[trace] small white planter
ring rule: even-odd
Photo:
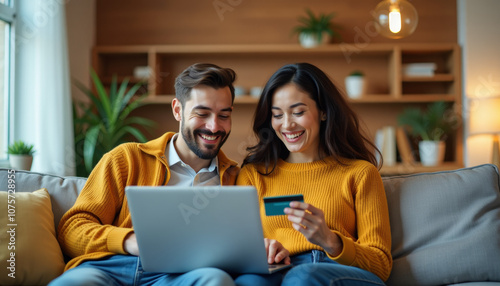
[[[299,41],[302,47],[307,48],[315,48],[315,47],[329,43],[329,42],[331,38],[329,34],[327,33],[323,33],[321,42],[319,42],[315,34],[314,34],[303,33],[299,34]]]
[[[444,141],[419,141],[419,147],[420,159],[423,166],[435,166],[439,165],[444,161],[445,149],[445,145]]]
[[[353,99],[357,99],[361,97],[365,92],[365,80],[364,76],[351,75],[353,76],[348,76],[345,78],[345,82],[346,92],[348,97]]]
[[[29,155],[16,155],[10,154],[9,157],[9,161],[11,168],[15,169],[16,170],[23,170],[30,171],[33,159],[33,156]]]

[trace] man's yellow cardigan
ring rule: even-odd
[[[129,233],[133,232],[131,219],[124,190],[127,185],[157,186],[166,184],[170,177],[170,172],[165,155],[165,149],[168,142],[175,133],[169,132],[158,138],[143,144],[135,143],[122,144],[103,156],[90,175],[74,205],[61,219],[58,229],[58,240],[65,253],[73,258],[66,266],[66,270],[73,268],[86,260],[94,260],[115,254],[126,254],[123,245],[124,239]],[[234,185],[239,169],[237,163],[229,159],[220,151],[218,156],[220,180],[221,185]]]

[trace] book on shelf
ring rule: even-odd
[[[409,138],[403,127],[385,126],[377,130],[375,137],[375,145],[380,150],[383,160],[383,164],[386,166],[394,166],[399,158],[404,165],[414,165],[416,161],[412,146]],[[376,153],[377,162],[380,162],[380,154]]]
[[[376,159],[377,163],[380,163],[381,159],[381,155],[384,141],[384,136],[383,131],[382,129],[378,129],[376,132],[374,141],[375,145],[379,151],[380,152],[375,152]]]
[[[400,155],[401,160],[403,164],[407,164],[411,165],[415,164],[415,158],[411,145],[409,138],[406,132],[403,127],[399,127],[397,128],[396,129],[396,141],[397,149]]]
[[[395,128],[392,126],[385,126],[376,131],[375,140],[375,144],[377,148],[378,148],[382,155],[383,161],[384,166],[392,166],[396,164],[396,137]],[[379,154],[377,152],[376,157],[378,163],[381,159]]]
[[[412,76],[417,77],[426,76],[430,77],[435,75],[435,71],[437,67],[436,63],[410,63],[408,64],[404,64],[403,67],[403,74],[406,76]]]

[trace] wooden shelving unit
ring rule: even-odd
[[[153,116],[164,108],[154,106],[170,104],[174,96],[174,81],[176,76],[189,65],[198,62],[209,62],[225,67],[233,68],[237,74],[236,86],[241,86],[248,90],[252,87],[262,86],[277,69],[285,64],[297,62],[309,62],[316,65],[328,74],[340,89],[344,89],[344,79],[352,70],[363,70],[368,83],[367,94],[358,99],[349,101],[364,123],[369,134],[373,138],[376,130],[386,125],[396,125],[396,117],[404,109],[410,106],[425,107],[428,103],[436,101],[445,101],[460,107],[461,91],[460,51],[458,44],[372,44],[356,49],[353,44],[338,44],[328,45],[313,49],[306,49],[294,44],[248,45],[172,45],[96,46],[93,50],[93,66],[106,85],[115,74],[119,79],[130,78],[133,83],[142,81],[133,77],[134,69],[139,66],[151,68],[151,75],[144,83],[144,89],[148,93],[149,115]],[[230,157],[241,162],[245,153],[245,147],[252,143],[250,124],[257,98],[246,95],[235,98],[235,108],[239,114],[233,118],[233,131],[228,141],[223,148]],[[397,174],[459,168],[463,166],[461,127],[457,129],[446,141],[447,151],[444,164],[436,168],[416,166],[409,168],[400,164],[393,166],[384,166],[381,172],[385,174]],[[432,77],[410,77],[403,74],[403,64],[430,62],[437,64],[437,71]],[[167,131],[158,129],[158,134]]]
[[[454,162],[446,162],[441,165],[432,167],[424,166],[418,163],[414,165],[399,164],[392,166],[383,166],[380,172],[383,176],[391,176],[395,175],[408,174],[426,172],[432,172],[452,170],[460,168],[464,168],[462,164]]]

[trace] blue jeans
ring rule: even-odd
[[[102,285],[104,286],[115,285],[119,286],[124,285],[224,285],[233,286],[235,284],[231,276],[222,270],[215,268],[202,268],[181,274],[171,274],[147,272],[143,271],[140,260],[137,256],[123,255],[114,255],[98,260],[85,261],[78,266],[67,271],[57,278],[49,283],[50,286],[65,286],[70,285],[74,286],[81,285]]]
[[[235,283],[235,285],[240,286],[277,286],[281,285],[282,280],[284,271],[280,271],[272,274],[241,274],[233,276]]]
[[[383,281],[376,275],[368,271],[356,267],[343,265],[331,260],[323,251],[313,250],[308,252],[292,256],[291,260],[294,267],[288,271],[283,280],[282,285],[345,285],[354,286],[361,285],[366,286],[381,285],[385,285]]]

